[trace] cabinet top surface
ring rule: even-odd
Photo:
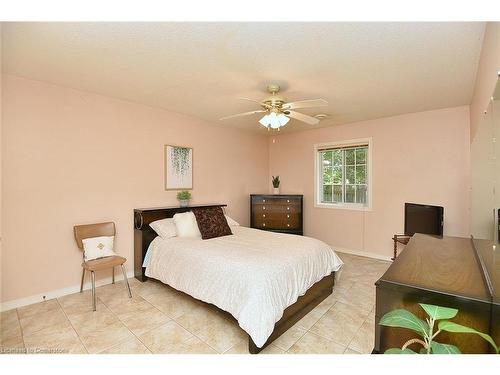
[[[491,298],[488,288],[484,281],[481,265],[477,261],[474,248],[470,239],[455,237],[438,237],[416,233],[411,239],[406,247],[381,278],[380,281],[457,296],[465,297],[488,302]]]
[[[138,208],[134,209],[134,211],[139,212],[151,211],[162,210],[185,209],[195,208],[210,207],[225,207],[228,205],[226,204],[201,204],[197,205],[190,205],[186,207],[174,206],[159,207],[145,208]]]
[[[292,194],[250,194],[251,197],[261,197],[274,198],[287,197],[291,197],[302,198],[303,196],[304,195]]]

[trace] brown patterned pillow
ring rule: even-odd
[[[208,208],[193,208],[192,211],[195,215],[198,226],[201,233],[202,239],[209,239],[232,234],[231,230],[228,224],[221,207],[212,207]]]

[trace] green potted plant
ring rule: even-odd
[[[279,176],[272,176],[272,180],[273,188],[274,188],[273,190],[274,194],[279,194],[280,192],[279,190],[280,180]]]
[[[420,307],[425,311],[428,316],[425,321],[405,309],[396,309],[384,315],[380,320],[379,324],[384,326],[410,329],[420,336],[420,337],[409,340],[403,344],[402,348],[391,348],[385,351],[386,354],[418,354],[407,347],[413,344],[418,344],[422,346],[419,352],[421,354],[461,354],[459,348],[453,345],[440,343],[434,340],[442,331],[447,332],[473,334],[480,336],[490,344],[498,355],[500,348],[489,335],[461,325],[448,320],[453,318],[459,313],[457,309],[443,307],[439,306],[419,303]]]
[[[181,191],[177,193],[177,199],[179,200],[180,206],[181,207],[186,207],[189,205],[189,201],[191,198],[191,193],[188,191]]]

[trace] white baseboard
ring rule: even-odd
[[[73,286],[38,294],[23,298],[9,301],[1,303],[0,310],[1,312],[17,308],[52,299],[79,292],[80,290],[80,284]],[[96,280],[96,287],[97,287],[113,283],[112,282],[112,276],[102,279]],[[87,281],[84,285],[84,290],[91,289],[91,282]],[[123,280],[123,276],[120,272],[120,274],[115,275],[115,281]],[[127,274],[127,278],[131,278],[134,277],[134,271],[128,271]]]
[[[375,259],[386,261],[392,261],[391,257],[389,257],[374,253],[361,251],[359,250],[355,250],[333,246],[331,246],[336,252],[343,253],[365,257]]]

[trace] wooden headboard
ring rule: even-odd
[[[208,205],[196,205],[185,207],[168,207],[139,209],[134,209],[134,276],[142,282],[147,280],[145,274],[145,270],[142,266],[147,250],[151,242],[157,235],[155,231],[149,226],[150,223],[159,220],[167,218],[172,218],[175,214],[189,211],[193,208],[226,207],[226,204],[212,204]]]

